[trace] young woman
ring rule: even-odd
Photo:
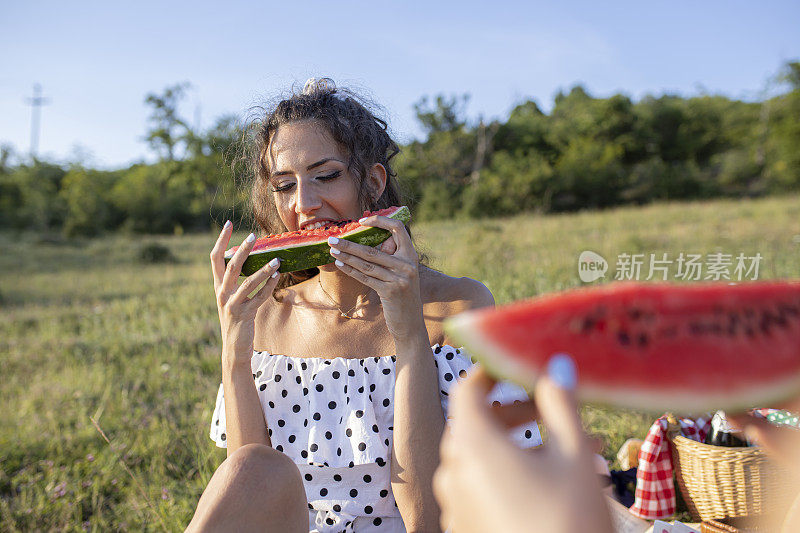
[[[433,495],[432,478],[438,463],[438,447],[445,425],[448,389],[472,364],[467,354],[451,346],[441,324],[447,316],[494,303],[487,287],[472,279],[449,277],[422,264],[404,224],[384,217],[368,217],[361,224],[389,229],[392,237],[376,249],[345,241],[329,240],[334,263],[293,275],[279,275],[276,260],[237,286],[241,265],[253,245],[254,235],[248,237],[226,267],[223,256],[232,232],[227,222],[210,255],[222,333],[222,381],[212,419],[211,438],[229,453],[202,495],[189,531],[273,530],[278,531],[439,531],[439,510]],[[390,160],[400,150],[387,133],[385,124],[348,92],[337,90],[330,79],[311,80],[300,93],[280,102],[262,121],[256,139],[252,195],[255,218],[264,233],[300,230],[343,220],[358,220],[364,212],[402,204]],[[491,400],[506,402],[526,397],[519,389],[499,386]],[[535,422],[522,430],[517,438],[531,447],[541,443]],[[253,291],[266,280],[266,284],[251,298]]]

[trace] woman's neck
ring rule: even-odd
[[[347,312],[356,309],[360,309],[367,304],[371,305],[378,302],[379,298],[376,292],[359,281],[341,271],[331,264],[320,267],[320,273],[317,277],[317,291],[319,298],[316,298],[317,302],[336,306],[340,312]]]

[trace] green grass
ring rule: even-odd
[[[0,530],[106,531],[111,530],[183,530],[204,487],[225,454],[206,437],[219,377],[219,332],[207,255],[214,238],[211,234],[161,238],[116,236],[55,244],[42,242],[32,235],[0,234],[0,359],[3,374],[0,396]],[[619,253],[700,253],[763,254],[760,279],[796,277],[800,274],[800,198],[775,199],[658,205],[601,212],[419,225],[413,227],[418,246],[429,256],[431,265],[451,275],[478,278],[491,289],[499,303],[578,286],[577,257],[586,248],[602,254],[612,265]],[[627,437],[645,435],[653,415],[588,406],[583,411],[587,429],[605,439],[605,455],[610,459]],[[169,247],[178,261],[147,265],[138,259],[142,247],[155,242]],[[91,423],[93,417],[111,441],[109,446]],[[127,465],[141,485],[141,491],[122,465]]]

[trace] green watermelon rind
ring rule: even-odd
[[[775,407],[796,396],[800,388],[800,372],[794,372],[781,379],[771,378],[767,381],[756,382],[751,386],[737,386],[735,392],[722,390],[715,391],[684,387],[679,382],[670,388],[662,384],[656,387],[628,385],[605,386],[598,382],[590,382],[578,376],[577,396],[581,401],[615,407],[630,408],[658,414],[667,411],[683,414],[702,414],[711,410],[722,409],[732,412],[742,411],[755,407]],[[546,368],[535,368],[522,362],[511,353],[481,333],[481,314],[489,311],[485,309],[465,312],[445,320],[444,327],[446,333],[487,369],[495,378],[515,383],[531,395],[539,377],[546,372]]]
[[[276,257],[280,258],[281,262],[278,272],[287,273],[316,267],[331,263],[336,260],[330,253],[330,246],[325,239],[321,241],[288,246],[283,248],[255,252],[251,253],[242,265],[241,276],[248,276],[252,275]],[[375,227],[363,226],[337,237],[363,245],[373,247],[382,243],[392,235],[390,231]],[[411,217],[408,207],[401,206],[387,218],[395,219],[407,224]],[[231,258],[225,258],[226,266]]]

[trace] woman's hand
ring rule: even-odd
[[[588,442],[583,432],[572,391],[575,381],[575,367],[568,356],[555,356],[550,365],[550,375],[540,378],[534,393],[535,402],[493,407],[488,405],[487,396],[495,383],[480,368],[455,387],[451,394],[451,431],[445,433],[441,443],[441,464],[434,477],[434,491],[442,510],[442,528],[451,527],[457,533],[500,531],[511,533],[535,530],[553,532],[611,532],[610,518],[596,475]],[[507,436],[509,428],[539,417],[547,426],[550,441],[540,449],[525,451],[517,447]]]
[[[391,237],[378,248],[366,246],[333,237],[328,239],[332,255],[337,260],[335,264],[340,270],[376,291],[381,300],[388,329],[396,340],[421,331],[424,325],[419,284],[418,255],[402,222],[381,216],[369,216],[358,221],[361,225],[382,228],[391,232]]]
[[[737,427],[743,430],[747,438],[759,446],[794,477],[799,490],[800,488],[800,431],[795,428],[775,425],[765,419],[761,419],[748,415],[729,415],[729,420]]]
[[[232,233],[232,223],[227,221],[210,254],[218,312],[221,325],[223,348],[223,358],[233,364],[250,364],[253,350],[256,311],[271,295],[278,281],[279,260],[276,258],[246,279],[241,285],[236,285],[242,266],[253,246],[256,237],[251,233],[237,250],[226,267],[224,255]],[[265,279],[267,283],[251,297],[249,297]]]
[[[791,503],[787,502],[788,510],[785,517],[776,518],[779,523],[766,523],[762,525],[769,531],[793,532],[800,531],[800,431],[794,428],[782,426],[776,426],[764,419],[758,419],[746,414],[729,416],[729,421],[744,431],[749,440],[762,447],[766,453],[785,469],[789,477],[787,485],[783,491]],[[794,413],[800,412],[800,396],[784,407]]]

